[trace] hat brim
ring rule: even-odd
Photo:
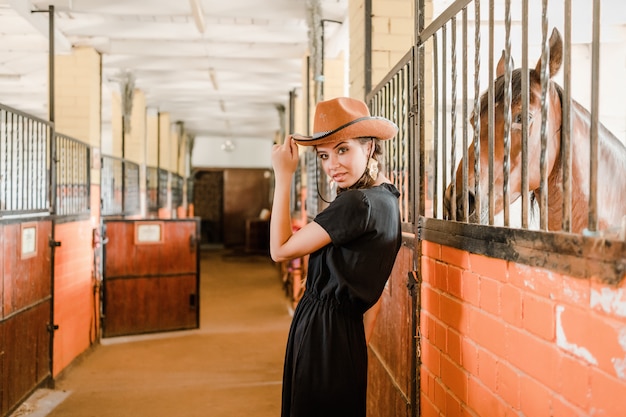
[[[311,136],[296,134],[292,134],[292,137],[297,144],[304,146],[314,146],[351,139],[370,137],[376,138],[380,140],[388,140],[394,137],[398,131],[398,127],[388,119],[380,117],[364,117],[352,123],[340,127],[332,131],[317,133]]]

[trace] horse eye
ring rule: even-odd
[[[522,122],[522,118],[521,113],[517,113],[519,114],[516,114],[514,119],[514,123],[519,124],[523,123]]]

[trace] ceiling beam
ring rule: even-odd
[[[34,29],[48,39],[49,35],[49,18],[39,13],[34,13],[32,12],[37,11],[30,0],[9,0],[11,8],[16,11],[19,15],[32,25]],[[72,46],[71,42],[55,27],[54,33],[55,45],[55,54],[68,54],[71,52]]]
[[[197,29],[202,35],[205,31],[205,23],[204,14],[201,3],[201,0],[190,0],[191,11]]]

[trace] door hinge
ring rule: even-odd
[[[411,296],[415,296],[416,295],[419,288],[418,273],[417,271],[409,271],[408,274],[407,287]]]
[[[59,325],[57,324],[52,325],[48,323],[47,326],[47,331],[51,333],[59,329]]]
[[[52,247],[60,247],[61,245],[61,243],[62,242],[51,239],[49,241],[49,246]]]

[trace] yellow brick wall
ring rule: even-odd
[[[162,112],[160,115],[159,122],[160,142],[159,149],[160,153],[159,157],[160,163],[160,168],[170,171],[172,170],[171,162],[170,157],[170,144],[171,130],[170,115],[166,112]]]
[[[364,48],[365,42],[364,33],[365,29],[364,8],[364,0],[349,0],[348,8],[349,28],[349,96],[354,98],[365,99],[365,76],[364,67],[365,57]]]
[[[376,86],[389,71],[408,51],[414,43],[414,29],[415,13],[413,0],[372,0],[372,49],[371,53],[372,69],[372,88]],[[363,99],[365,95],[365,33],[365,10],[364,0],[349,0],[350,35],[350,73],[349,78],[350,96]]]
[[[325,76],[324,87],[324,100],[326,100],[341,96],[345,96],[344,87],[346,85],[345,68],[345,62],[344,55],[342,53],[337,57],[332,59],[326,58],[324,62],[324,72]]]
[[[402,56],[406,54],[413,44],[414,40],[414,0],[372,0],[372,88],[377,85]]]
[[[133,96],[133,104],[131,116],[131,131],[125,135],[125,158],[130,161],[140,164],[145,163],[145,148],[146,126],[146,105],[145,94],[140,90],[136,89]]]
[[[119,91],[113,91],[111,97],[111,131],[112,139],[111,156],[119,157],[121,158],[123,154],[122,149],[122,113],[121,96]]]
[[[146,117],[146,165],[152,167],[158,167],[158,132],[159,126],[158,122],[159,118],[157,110],[148,110]]]
[[[101,119],[101,55],[92,48],[82,47],[73,49],[71,54],[55,56],[55,125],[58,132],[69,136],[96,147],[101,147],[100,131]]]

